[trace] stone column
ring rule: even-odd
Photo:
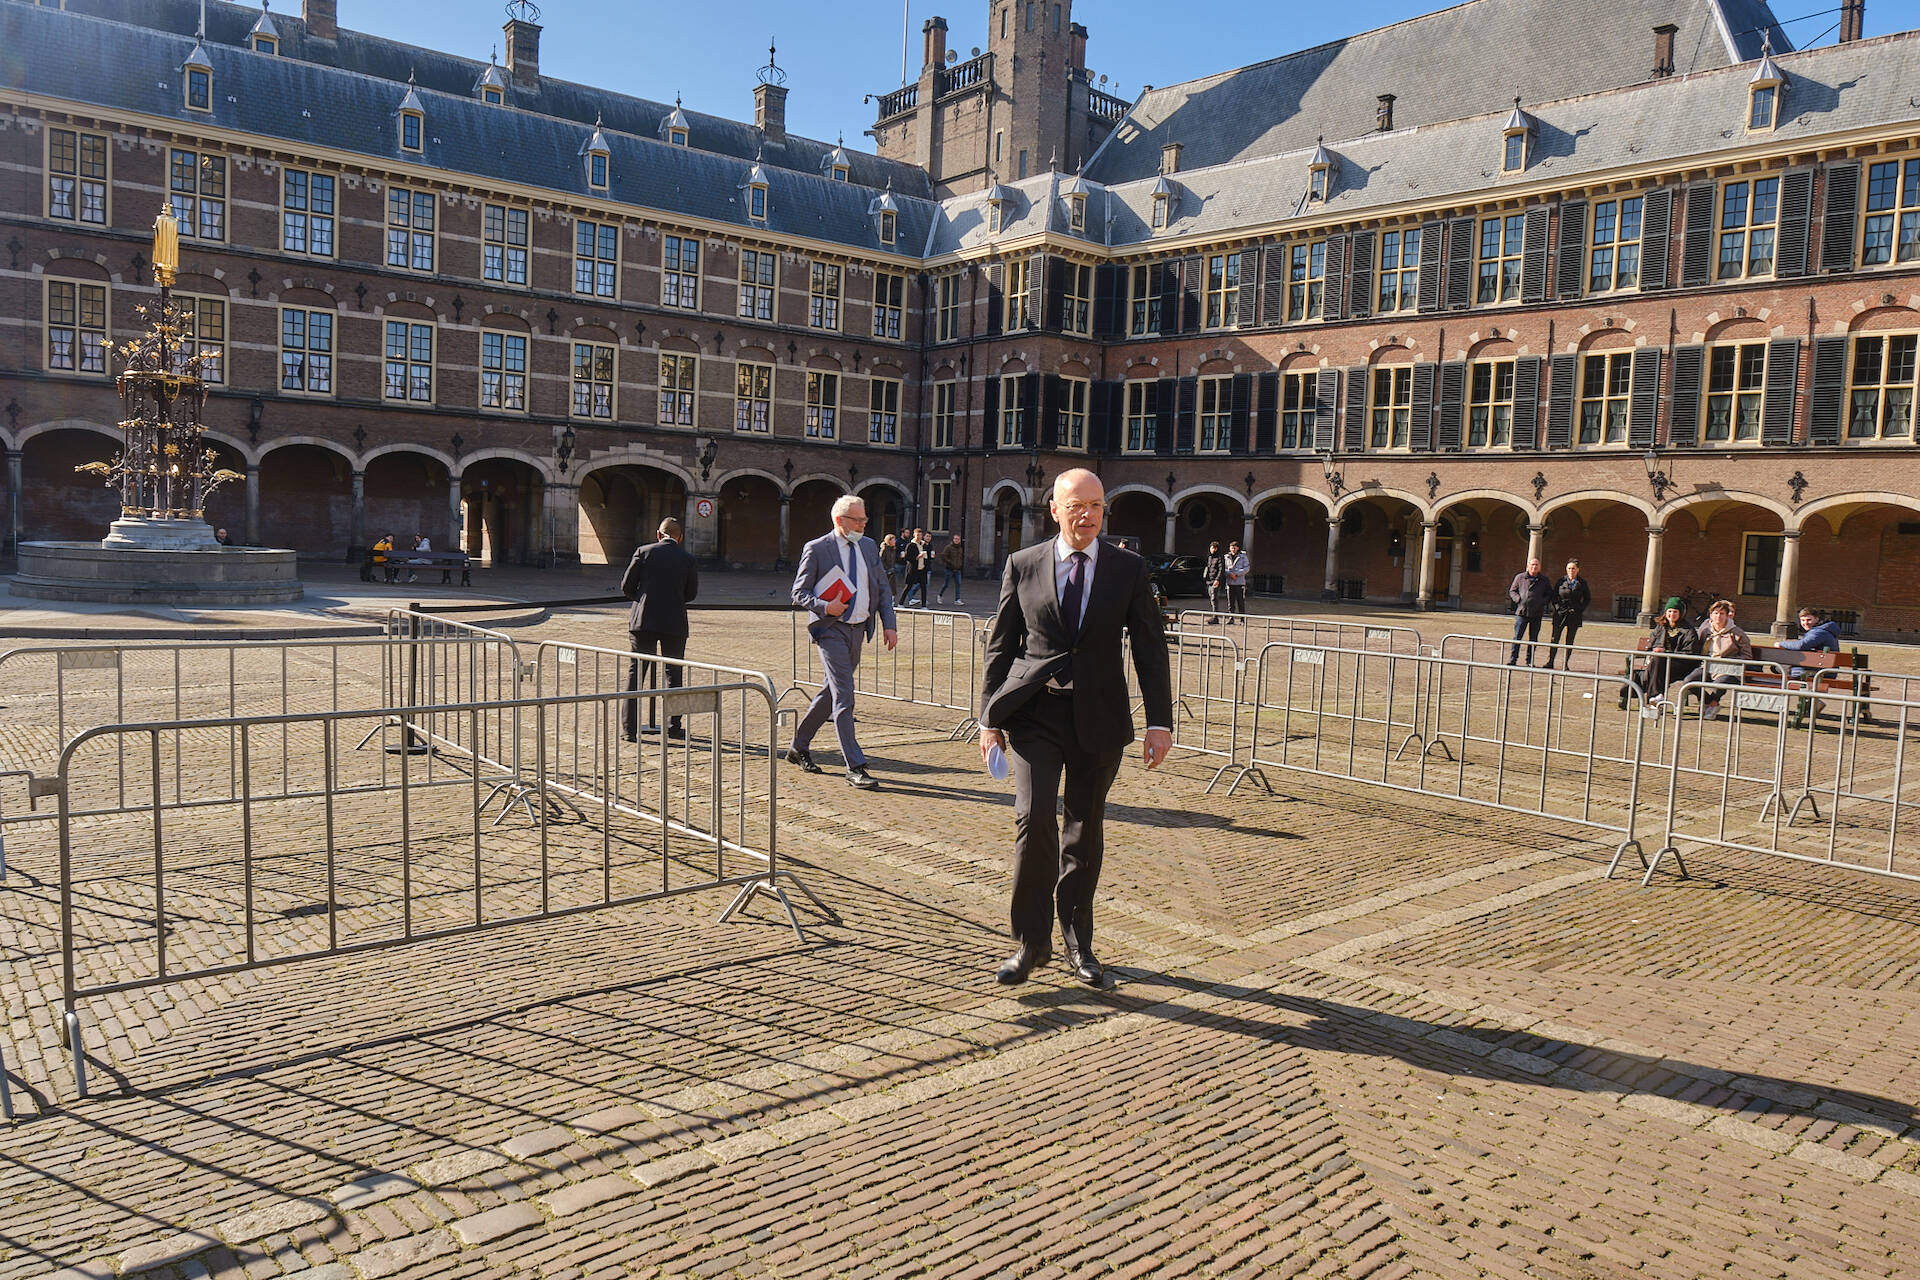
[[[1041,538],[1041,531],[1044,527],[1044,516],[1045,508],[1041,505],[1032,503],[1022,505],[1022,548],[1032,546]]]
[[[1170,507],[1167,511],[1165,518],[1165,527],[1163,549],[1165,555],[1174,555],[1177,511]]]
[[[1417,607],[1422,610],[1431,610],[1434,606],[1434,585],[1438,521],[1422,521],[1422,529]]]
[[[246,543],[257,546],[261,543],[260,522],[260,497],[259,466],[254,463],[247,463],[245,470],[245,497]]]
[[[776,568],[784,569],[790,566],[790,518],[791,496],[783,493],[779,499],[779,517],[777,557]]]
[[[1641,607],[1637,615],[1637,625],[1649,629],[1660,607],[1660,585],[1664,528],[1650,525],[1647,529],[1647,544],[1642,588]]]
[[[561,566],[577,566],[580,562],[578,539],[579,529],[579,488],[577,484],[562,481],[548,485],[548,507],[552,532],[552,563]]]
[[[477,547],[471,548],[466,547],[467,540],[463,507],[461,477],[452,473],[449,480],[448,515],[448,549],[453,550],[466,549],[477,556]]]
[[[1458,604],[1464,600],[1464,567],[1468,552],[1469,541],[1467,535],[1463,530],[1455,534],[1452,540],[1452,551],[1448,589],[1449,602]]]
[[[979,526],[977,559],[980,564],[991,567],[994,563],[993,549],[996,520],[996,509],[991,500],[983,494],[982,516]]]
[[[1783,548],[1776,615],[1770,631],[1774,638],[1789,638],[1797,628],[1797,606],[1799,561],[1801,530],[1784,530],[1783,535]]]
[[[22,502],[22,481],[23,459],[21,449],[11,449],[6,452],[10,530],[7,549],[17,553],[23,531]]]
[[[1400,596],[1402,604],[1415,603],[1418,599],[1418,585],[1424,572],[1416,562],[1416,553],[1414,549],[1414,532],[1419,523],[1417,516],[1408,516],[1403,528],[1402,541],[1403,547],[1402,568],[1403,578]]]
[[[349,562],[356,562],[364,555],[368,544],[365,532],[365,473],[363,469],[356,469],[351,472],[351,503],[349,523],[349,546],[347,556]]]
[[[1544,523],[1538,524],[1529,523],[1528,528],[1528,560],[1540,559],[1545,570],[1544,557],[1544,535],[1547,527]]]
[[[1341,523],[1339,517],[1334,516],[1327,519],[1328,531],[1325,559],[1324,581],[1322,597],[1323,601],[1334,601],[1339,598],[1338,585],[1338,551],[1341,532]]]
[[[707,560],[719,555],[719,497],[717,493],[689,493],[684,524],[686,550],[699,560]],[[704,517],[700,515],[699,503],[704,500],[709,504],[709,514]]]

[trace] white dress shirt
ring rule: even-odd
[[[836,550],[842,568],[847,570],[855,586],[855,596],[839,620],[848,624],[864,624],[871,609],[870,595],[871,591],[865,558],[858,545],[864,535],[856,535],[850,538],[836,534]]]

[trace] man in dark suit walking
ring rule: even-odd
[[[885,647],[892,651],[899,641],[892,593],[875,543],[864,535],[868,517],[863,500],[846,493],[832,507],[833,530],[805,544],[790,594],[796,605],[814,615],[808,629],[822,669],[822,686],[797,723],[784,758],[809,773],[823,773],[809,751],[814,735],[831,719],[840,745],[847,783],[861,790],[877,790],[878,784],[867,769],[867,759],[855,736],[854,679],[866,641],[871,640],[878,619]]]
[[[633,653],[659,656],[677,660],[684,659],[690,629],[687,605],[696,598],[698,589],[697,568],[693,557],[681,546],[682,526],[678,520],[666,517],[657,528],[658,541],[637,549],[623,577],[620,593],[633,602],[628,623]],[[653,688],[654,662],[632,662],[627,688],[632,691],[640,689],[644,667],[646,687]],[[623,732],[626,741],[636,741],[639,698],[626,701]],[[665,662],[667,687],[681,688],[684,674],[681,667]],[[679,715],[669,719],[668,736],[685,737]],[[649,699],[649,730],[656,728],[655,702]]]
[[[1142,758],[1150,770],[1164,760],[1170,747],[1173,710],[1168,648],[1143,557],[1098,537],[1105,513],[1103,485],[1090,470],[1069,470],[1057,478],[1050,505],[1060,536],[1009,556],[989,638],[980,722],[983,758],[995,745],[1008,752],[1016,785],[1016,832],[1012,927],[1019,950],[996,971],[1001,984],[1018,984],[1051,958],[1052,917],[1057,914],[1070,969],[1089,985],[1104,986],[1104,971],[1092,951],[1092,903],[1103,859],[1105,800],[1134,734],[1122,657],[1122,630],[1127,636],[1148,722]],[[1054,817],[1064,782],[1064,823],[1057,831]]]

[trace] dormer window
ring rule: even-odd
[[[481,95],[483,102],[492,105],[504,105],[504,95],[500,89],[490,87],[482,88]]]
[[[848,165],[840,164],[832,167],[831,174],[832,180],[840,182],[845,182],[849,181],[850,171]]]
[[[489,65],[476,81],[474,88],[477,97],[484,103],[491,105],[504,105],[505,99],[506,80],[495,61],[490,59]]]
[[[851,159],[844,147],[844,139],[841,138],[833,149],[821,161],[821,169],[832,181],[846,182],[850,180]]]
[[[1502,173],[1517,173],[1525,170],[1530,158],[1531,142],[1537,131],[1537,121],[1520,107],[1520,99],[1516,97],[1513,110],[1503,128]]]
[[[892,245],[896,242],[898,205],[889,183],[888,188],[871,202],[869,209],[869,215],[875,218],[880,242],[885,245]]]
[[[671,145],[683,147],[688,146],[688,131],[683,128],[669,131],[669,141]]]
[[[881,243],[892,246],[896,240],[897,215],[891,211],[884,211],[880,214],[879,233]]]
[[[419,154],[423,149],[424,127],[424,112],[410,76],[407,92],[398,109],[400,147],[405,151]]]
[[[1012,199],[1013,192],[995,180],[990,185],[986,195],[986,206],[987,230],[989,234],[997,235],[1003,231],[1007,224],[1006,214],[1009,203]]]
[[[609,188],[610,165],[610,149],[600,129],[600,121],[597,117],[595,130],[580,151],[585,160],[587,177],[590,188],[597,191],[605,191]]]
[[[1002,204],[999,200],[988,201],[987,212],[988,233],[997,235],[1003,228],[1003,217]]]
[[[680,98],[676,97],[676,103],[672,112],[662,121],[659,132],[662,139],[670,145],[684,148],[689,145],[689,122],[681,108]]]
[[[253,51],[272,56],[277,56],[279,49],[279,33],[264,3],[261,16],[249,33],[248,40],[249,46]]]
[[[1770,42],[1763,45],[1762,57],[1749,84],[1750,98],[1747,131],[1772,131],[1778,124],[1780,100],[1786,90],[1786,80],[1770,56]]]
[[[1311,202],[1323,202],[1329,197],[1337,167],[1337,160],[1324,146],[1323,140],[1319,140],[1309,162],[1309,174],[1308,197]]]
[[[1163,229],[1169,225],[1169,197],[1162,195],[1156,195],[1153,200],[1152,225],[1153,229]]]
[[[1151,224],[1154,230],[1164,229],[1170,226],[1175,210],[1177,195],[1177,189],[1164,175],[1156,180],[1151,192],[1152,204]]]
[[[212,112],[212,66],[202,46],[197,42],[183,64],[185,105],[187,109],[202,112]]]
[[[1069,223],[1070,229],[1076,232],[1084,232],[1086,223],[1086,199],[1084,195],[1077,194],[1069,197],[1068,205],[1069,211]]]
[[[278,43],[274,37],[256,34],[252,38],[253,51],[269,55],[278,55]]]
[[[746,196],[746,206],[748,217],[756,221],[765,221],[768,215],[768,176],[761,163],[757,160],[749,172],[743,185]]]

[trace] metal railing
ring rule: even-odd
[[[762,893],[777,900],[799,939],[806,940],[783,881],[820,900],[778,862],[774,698],[760,680],[684,688],[673,696],[706,704],[694,714],[713,717],[704,741],[648,747],[624,743],[618,725],[625,703],[671,696],[663,690],[108,725],[83,730],[63,749],[51,787],[58,796],[61,957],[65,1030],[80,1094],[86,1094],[86,1062],[79,1015],[81,1001],[133,990],[411,944],[716,888],[736,891],[722,921]],[[473,749],[514,731],[538,822],[500,832],[483,824],[488,781],[503,765]],[[350,746],[367,727],[410,749],[367,754]],[[238,771],[207,764],[202,742],[236,743]],[[119,757],[135,763],[117,782],[98,766]]]
[[[1253,652],[1273,643],[1412,654],[1426,651],[1420,632],[1411,628],[1386,624],[1334,622],[1261,614],[1229,614],[1189,608],[1176,615],[1176,628],[1186,633],[1237,634],[1246,650]]]
[[[896,608],[898,644],[891,652],[881,642],[877,624],[874,640],[864,645],[855,676],[855,695],[958,712],[962,717],[949,734],[949,740],[968,740],[977,729],[976,711],[982,671],[979,622],[966,612]],[[792,679],[785,693],[822,689],[824,678],[809,630],[813,615],[798,609],[791,615]]]
[[[938,72],[938,93],[942,96],[976,87],[986,82],[989,77],[993,54],[986,53]],[[882,106],[882,119],[888,114],[884,100]]]
[[[918,99],[918,84],[906,86],[878,97],[876,119],[885,120],[915,107]]]
[[[1208,794],[1228,771],[1243,773],[1246,767],[1240,764],[1243,661],[1241,646],[1230,637],[1205,632],[1176,630],[1166,633],[1173,679],[1173,748],[1223,759],[1206,786]],[[1132,663],[1125,664],[1131,677]]]

